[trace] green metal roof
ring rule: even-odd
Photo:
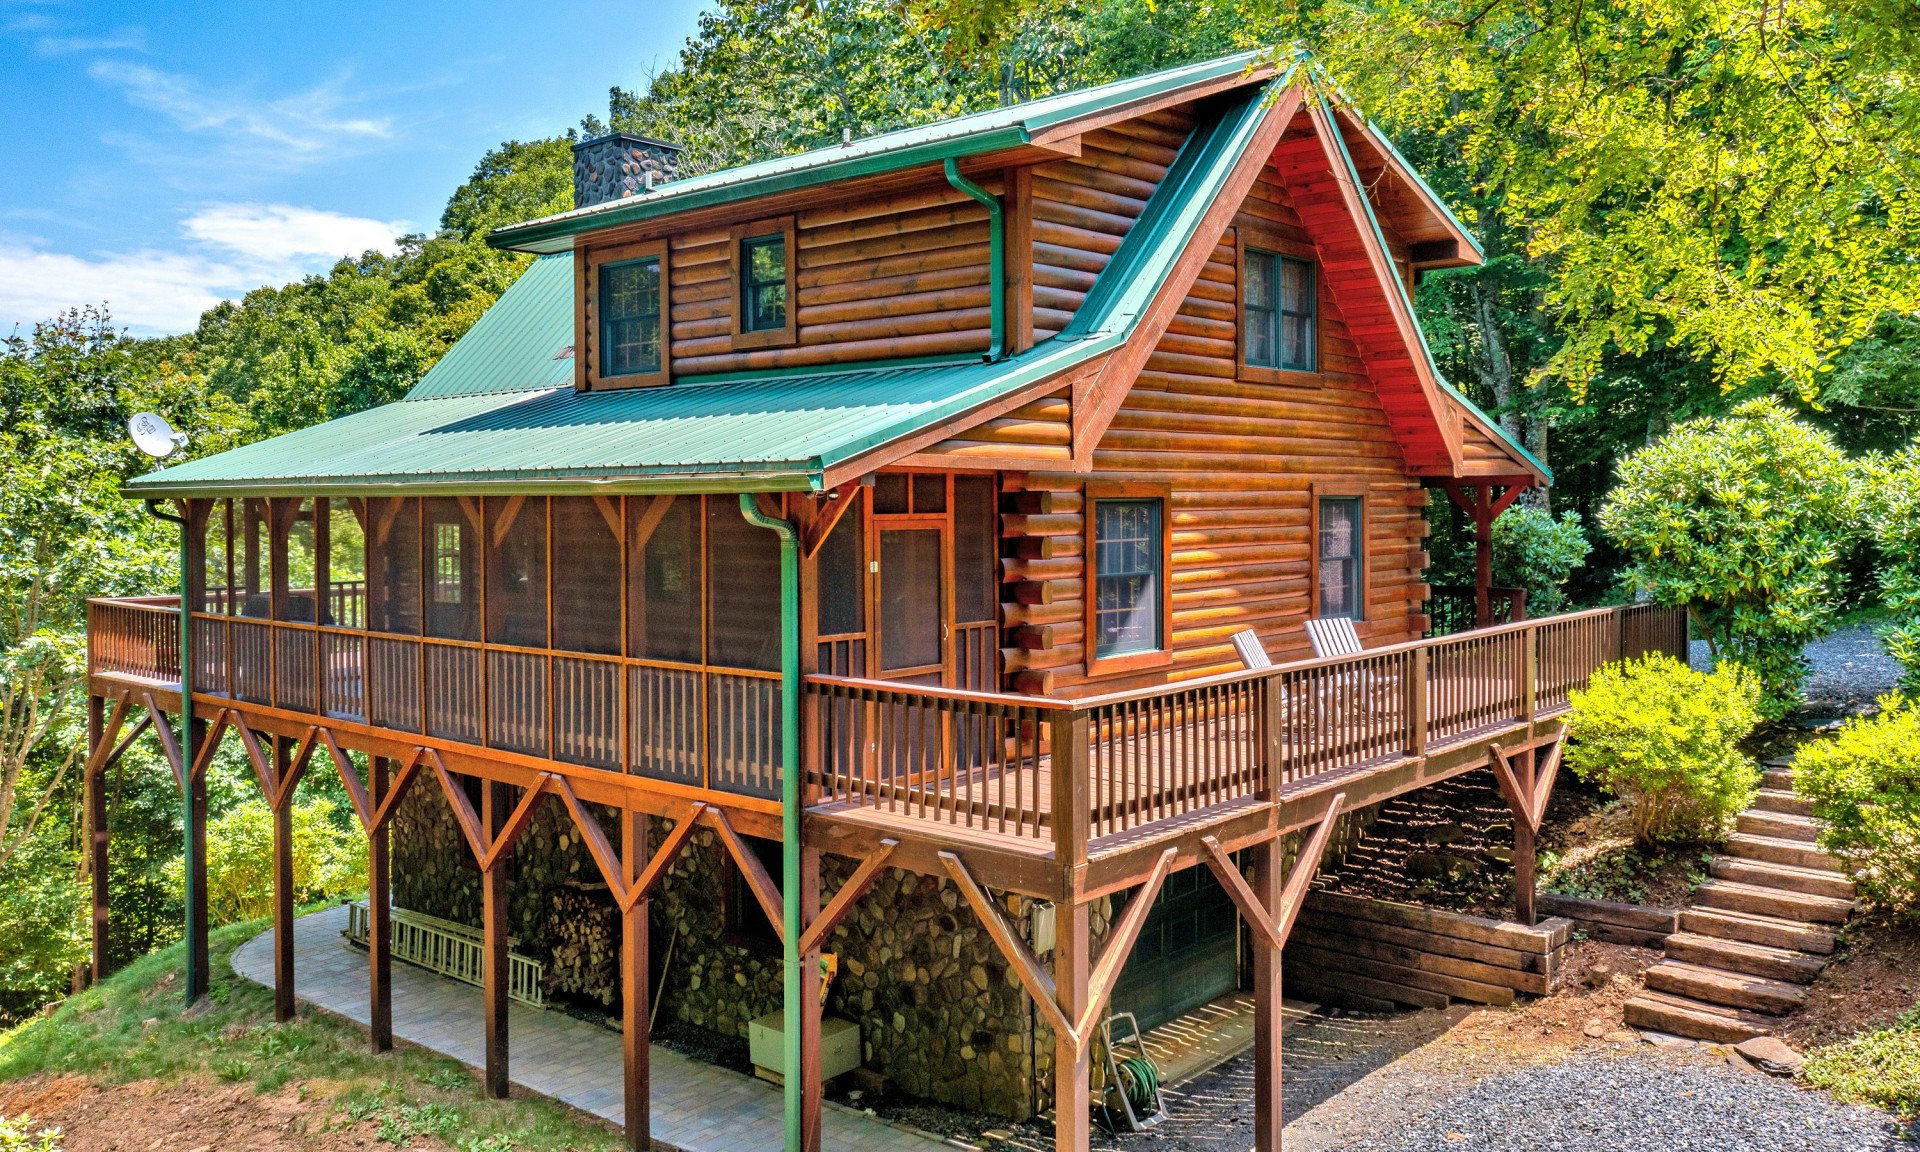
[[[417,494],[488,489],[563,492],[779,490],[818,489],[827,469],[1058,374],[1124,344],[1248,145],[1267,111],[1261,89],[1248,88],[1210,101],[1186,144],[1065,330],[1016,356],[993,362],[885,363],[860,367],[685,378],[659,388],[579,394],[571,386],[571,361],[552,359],[573,330],[570,257],[539,259],[403,401],[134,478],[125,487],[129,495]]]
[[[575,233],[835,181],[1019,147],[1044,130],[1120,105],[1246,72],[1269,57],[1262,49],[910,128],[663,184],[656,190],[498,229],[487,238],[497,247],[536,252],[556,252],[569,249]]]
[[[406,395],[408,400],[457,395],[522,391],[573,385],[574,273],[570,253],[537,258],[508,289]]]

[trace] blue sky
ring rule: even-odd
[[[279,5],[219,0],[197,3],[81,3],[70,0],[0,0],[0,247],[0,334],[80,304],[107,302],[116,320],[142,336],[188,330],[216,300],[327,268],[339,255],[388,246],[399,232],[433,229],[446,198],[487,148],[502,140],[556,134],[590,112],[604,117],[609,86],[643,87],[650,73],[675,65],[681,45],[695,28],[702,0],[555,0],[518,6],[484,0],[459,3]]]

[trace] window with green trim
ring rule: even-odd
[[[1314,270],[1311,263],[1248,247],[1245,252],[1243,313],[1245,318],[1246,363],[1256,366],[1306,372],[1316,371],[1314,340],[1315,317]]]
[[[748,238],[741,241],[741,261],[742,324],[746,331],[778,330],[785,327],[787,313],[786,238],[782,232],[770,235]]]
[[[661,257],[653,256],[599,267],[602,349],[600,374],[607,377],[659,373],[662,368],[661,327]]]

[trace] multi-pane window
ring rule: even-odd
[[[599,274],[599,301],[602,313],[602,376],[647,374],[661,372],[661,261],[658,255],[601,267]]]
[[[1321,618],[1343,617],[1361,619],[1361,564],[1362,560],[1361,499],[1356,497],[1327,497],[1319,501],[1318,563],[1319,567],[1319,603],[1317,615]]]
[[[1298,371],[1314,371],[1314,275],[1311,263],[1251,248],[1245,251],[1244,289],[1245,353],[1248,365]]]
[[[438,604],[458,604],[462,602],[463,573],[462,566],[464,547],[464,524],[441,522],[433,525],[434,532],[433,549],[433,601]]]
[[[1094,502],[1094,533],[1096,584],[1094,614],[1096,659],[1162,649],[1161,633],[1163,584],[1162,503],[1159,499],[1105,499]]]
[[[745,331],[765,331],[785,328],[787,315],[786,240],[784,232],[749,238],[741,241],[741,262],[742,323]]]

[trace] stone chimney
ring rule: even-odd
[[[652,186],[657,186],[674,179],[681,146],[624,133],[615,133],[573,145],[575,208],[581,208],[644,193]]]

